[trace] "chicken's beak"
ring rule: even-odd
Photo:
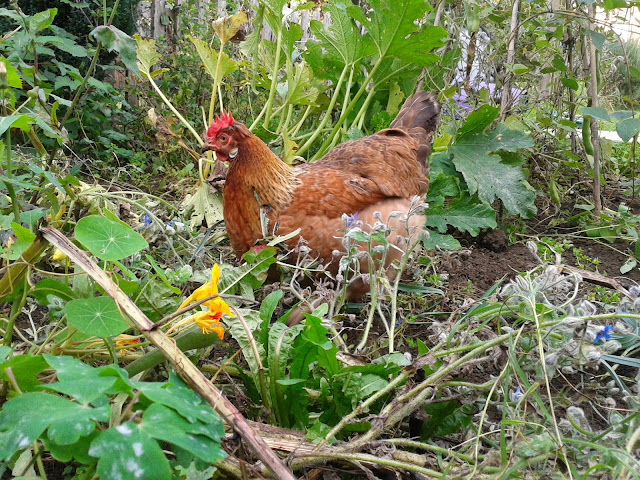
[[[213,151],[211,150],[215,151],[216,149],[214,144],[207,141],[207,142],[204,143],[201,149],[202,152]]]

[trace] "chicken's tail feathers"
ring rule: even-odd
[[[417,154],[417,161],[425,168],[425,176],[428,176],[429,167],[426,159],[431,155],[433,141],[439,121],[439,116],[441,108],[435,94],[423,91],[419,91],[407,99],[401,109],[397,116],[391,124],[389,128],[397,128],[405,130],[412,137],[418,142],[419,146]]]
[[[391,123],[390,128],[402,128],[409,129],[419,127],[424,128],[427,134],[435,132],[439,122],[440,106],[435,94],[423,91],[419,91],[407,99],[396,117]]]

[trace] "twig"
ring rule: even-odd
[[[153,343],[174,366],[179,374],[203,397],[210,403],[216,413],[236,431],[246,442],[261,461],[262,460],[278,479],[295,480],[294,476],[249,424],[232,403],[213,385],[207,379],[169,337],[159,330],[120,288],[114,284],[110,277],[104,272],[60,232],[50,227],[45,227],[40,230],[46,240],[62,251],[81,268],[108,293],[126,314],[139,331]]]

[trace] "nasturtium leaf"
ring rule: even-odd
[[[16,452],[27,447],[41,435],[48,428],[48,435],[51,440],[60,445],[67,445],[75,442],[83,436],[89,435],[96,427],[95,421],[105,422],[109,419],[110,411],[108,405],[98,408],[80,405],[72,401],[59,396],[41,392],[27,392],[6,402],[3,406],[0,415],[0,460],[6,460]],[[46,415],[38,414],[28,414],[32,412],[46,412]]]
[[[606,109],[599,107],[582,107],[581,112],[583,116],[590,116],[599,120],[606,121],[612,121]]]
[[[141,431],[153,438],[176,445],[190,452],[208,463],[214,463],[224,458],[226,454],[220,445],[220,439],[224,432],[221,421],[217,419],[214,423],[207,425],[200,422],[193,424],[187,421],[175,411],[160,404],[154,403],[148,407],[144,413],[141,425]]]
[[[632,138],[639,133],[640,129],[640,118],[627,118],[627,119],[620,121],[616,123],[616,130],[623,142],[628,142]]]
[[[126,33],[111,25],[102,25],[95,28],[90,35],[94,36],[111,52],[115,51],[119,53],[120,58],[127,68],[134,73],[139,76],[140,72],[137,65],[137,54],[136,41]]]
[[[171,476],[170,465],[157,441],[142,432],[140,426],[132,422],[126,422],[116,427],[104,431],[90,444],[89,455],[99,458],[97,466],[97,472],[100,478],[104,480],[131,479],[142,480],[169,480]]]
[[[148,245],[145,239],[141,235],[134,231],[129,227],[96,215],[91,215],[80,219],[76,225],[75,234],[75,238],[81,243],[93,254],[102,260],[113,261],[120,260],[137,252],[147,247]]]
[[[68,321],[72,326],[88,335],[100,337],[106,337],[119,335],[129,328],[127,322],[123,319],[119,309],[111,297],[104,296],[82,299],[77,299],[69,301],[65,307],[65,313]]]

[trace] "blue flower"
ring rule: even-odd
[[[348,228],[354,227],[357,220],[357,212],[354,213],[354,214],[347,217],[346,226]]]
[[[152,224],[152,220],[149,216],[149,215],[145,213],[141,218],[140,216],[140,220],[145,226],[145,227],[149,226]]]
[[[521,388],[519,385],[515,391],[516,392],[510,392],[509,395],[511,401],[515,403],[518,403],[524,396],[524,395],[521,390]]]
[[[612,332],[614,328],[614,327],[609,325],[604,327],[597,334],[593,343],[596,344],[601,340],[607,340],[611,338],[610,332]]]

